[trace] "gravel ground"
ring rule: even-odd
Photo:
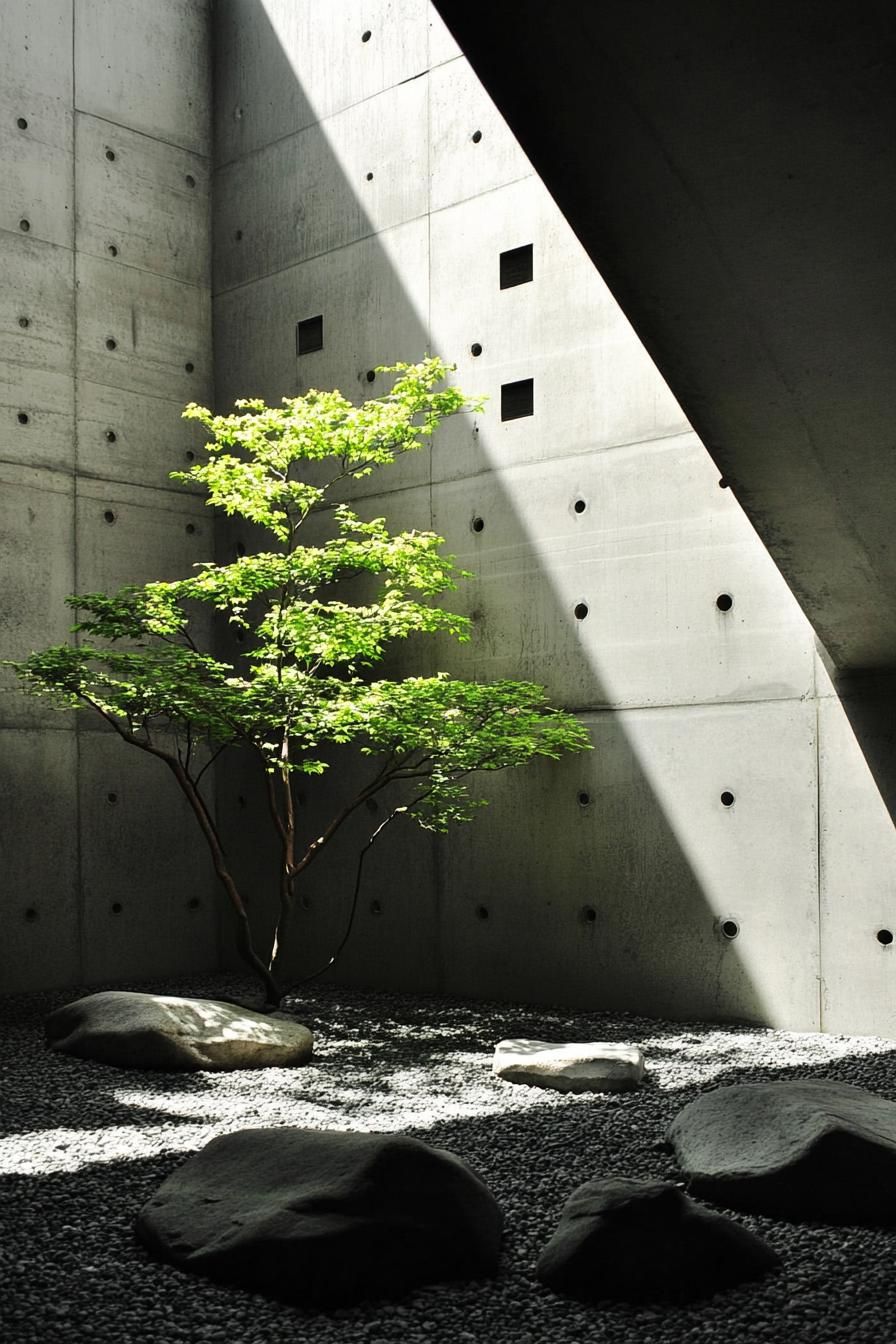
[[[551,1294],[534,1280],[532,1269],[571,1190],[596,1173],[676,1179],[675,1164],[660,1142],[670,1118],[703,1089],[737,1081],[799,1077],[839,1078],[896,1099],[896,1041],[787,1033],[749,1027],[672,1023],[635,1017],[345,991],[327,987],[303,996],[298,1016],[316,1032],[315,1058],[307,1067],[228,1074],[154,1075],[105,1067],[47,1052],[42,1045],[41,1017],[80,991],[0,998],[0,1061],[4,1124],[0,1133],[0,1335],[6,1344],[336,1344],[416,1344],[585,1344],[601,1341],[827,1344],[842,1340],[880,1344],[896,1314],[896,1231],[784,1224],[741,1215],[782,1254],[784,1268],[772,1277],[688,1307],[646,1309],[608,1302],[591,1308]],[[428,1288],[401,1300],[327,1313],[310,1313],[222,1287],[151,1261],[132,1235],[136,1211],[185,1156],[221,1133],[262,1124],[405,1132],[458,1153],[485,1179],[506,1213],[502,1270],[496,1280]],[[631,1042],[643,1047],[649,1071],[643,1089],[633,1094],[569,1096],[502,1082],[489,1072],[493,1045],[506,1036]],[[249,985],[233,977],[139,987],[205,996],[252,994]]]

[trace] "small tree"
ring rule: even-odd
[[[391,392],[356,407],[337,392],[311,391],[274,409],[257,400],[237,402],[240,413],[220,417],[191,404],[183,416],[200,421],[211,434],[206,460],[171,478],[204,486],[211,506],[266,529],[274,546],[228,564],[202,563],[189,578],[69,597],[68,604],[80,614],[75,643],[56,646],[13,664],[28,689],[66,708],[88,706],[126,742],[163,762],[187,798],[235,915],[239,951],[263,984],[269,1005],[283,998],[285,938],[294,909],[298,881],[353,813],[376,794],[388,794],[387,815],[369,838],[360,858],[395,816],[408,816],[436,832],[470,818],[482,801],[469,793],[471,775],[587,747],[587,733],[573,717],[549,707],[543,687],[515,681],[480,684],[438,676],[373,681],[368,674],[390,641],[418,632],[442,632],[462,641],[469,639],[468,620],[431,603],[467,575],[441,553],[442,539],[428,531],[389,532],[382,517],[364,522],[350,506],[327,499],[337,482],[363,477],[423,444],[444,417],[475,406],[457,388],[436,389],[450,370],[431,357],[414,366],[396,364]],[[280,852],[278,916],[259,946],[201,781],[210,764],[228,747],[252,752],[262,767],[272,828]],[[324,830],[310,839],[300,836],[296,805],[296,776],[316,776],[326,770],[325,747],[353,742],[371,762],[366,779],[344,779],[345,794]],[[209,605],[245,634],[245,649],[232,664],[198,647],[196,614]],[[379,582],[376,601],[343,601],[332,594],[367,574]],[[300,530],[312,515],[322,513],[333,534],[320,545],[300,545]],[[303,478],[298,468],[321,463]]]

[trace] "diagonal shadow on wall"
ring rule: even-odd
[[[396,650],[388,669],[538,679],[593,730],[594,753],[487,781],[492,806],[472,825],[431,846],[407,830],[390,833],[373,852],[354,932],[336,973],[349,983],[625,1008],[680,1017],[739,1018],[809,1029],[818,1024],[818,917],[815,656],[811,630],[636,339],[425,0],[390,6],[297,7],[269,0],[227,0],[216,6],[215,336],[219,411],[240,395],[279,399],[322,384],[362,397],[385,389],[375,366],[435,351],[457,361],[460,386],[490,396],[485,414],[446,426],[433,450],[363,484],[364,507],[399,526],[434,526],[463,565],[478,574],[454,598],[476,625],[472,646]],[[325,962],[346,924],[356,846],[373,819],[365,816],[310,872],[295,971],[303,973]],[[263,912],[268,824],[249,773],[231,763],[218,778],[220,819],[255,912]],[[501,290],[499,256],[535,239],[533,282]],[[501,420],[502,387],[532,378],[534,415]],[[296,324],[321,315],[324,348],[296,358]],[[316,802],[309,789],[306,827],[313,836],[339,776],[333,771]],[[221,534],[221,555],[252,541],[227,526]]]

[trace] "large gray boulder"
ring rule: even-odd
[[[700,1207],[673,1184],[620,1177],[595,1178],[576,1189],[563,1209],[558,1227],[536,1264],[536,1276],[554,1291],[583,1300],[620,1299],[634,1302],[695,1300],[763,1274],[778,1266],[778,1256],[761,1238],[724,1216]]]
[[[419,1284],[493,1274],[497,1270],[503,1214],[484,1183],[455,1155],[405,1136],[316,1131],[285,1127],[242,1131],[216,1138],[172,1174],[138,1214],[136,1234],[153,1254],[186,1270],[289,1301],[316,1306],[347,1304],[366,1297],[396,1296]]]
[[[727,1086],[707,1093],[682,1108],[666,1133],[691,1192],[723,1205],[797,1220],[808,1219],[841,1223],[896,1223],[896,1104],[853,1085],[825,1080],[795,1080]]]
[[[204,1070],[215,1071],[300,1065],[310,1058],[313,1045],[312,1033],[304,1026],[222,1002],[121,991],[106,991],[86,996],[49,1014],[45,1021],[46,1042],[53,1050],[125,1068],[191,1071]]]
[[[496,1047],[493,1059],[493,1072],[506,1081],[544,1087],[572,1093],[630,1090],[639,1087],[644,1073],[644,1057],[638,1046],[600,1042],[556,1043],[517,1038],[500,1041]]]

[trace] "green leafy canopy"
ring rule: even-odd
[[[486,686],[441,676],[371,681],[368,672],[392,641],[423,632],[469,639],[468,621],[434,602],[467,575],[442,551],[443,539],[428,531],[389,532],[383,517],[364,520],[347,504],[329,499],[340,482],[361,477],[424,445],[442,418],[480,406],[444,381],[451,369],[437,358],[414,365],[397,364],[378,371],[395,374],[392,390],[357,407],[338,392],[311,391],[272,408],[257,400],[241,401],[233,415],[217,415],[192,404],[183,415],[203,424],[210,435],[205,459],[171,478],[204,487],[211,507],[243,518],[271,534],[271,547],[224,564],[203,563],[187,578],[68,598],[79,615],[74,642],[38,652],[14,665],[28,690],[49,697],[61,707],[91,706],[134,744],[174,751],[187,766],[201,741],[215,751],[232,744],[255,749],[270,773],[321,772],[326,744],[352,743],[393,765],[383,782],[416,781],[418,797],[407,807],[422,824],[439,829],[469,816],[478,803],[468,792],[472,773],[518,765],[537,755],[553,757],[589,746],[585,731],[573,717],[551,708],[541,687],[509,680]],[[208,607],[222,614],[246,642],[233,663],[200,648],[197,628]],[[332,535],[318,545],[300,545],[301,528],[312,515],[325,517]],[[352,587],[365,582],[377,591],[360,601]]]

